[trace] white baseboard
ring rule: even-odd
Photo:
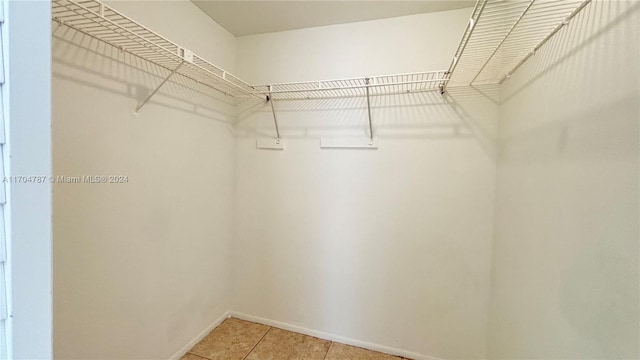
[[[332,341],[393,355],[405,357],[417,360],[443,360],[435,357],[395,348],[385,346],[373,343],[348,338],[320,331],[306,328],[282,322],[264,318],[252,315],[234,311],[228,311],[228,315],[239,319],[253,322],[271,326],[294,332],[300,333],[322,339]]]
[[[207,334],[221,323],[227,318],[231,316],[231,312],[228,311],[224,313],[212,323],[203,330],[193,339],[185,345],[170,357],[169,360],[178,360],[184,356],[189,350],[204,338]]]

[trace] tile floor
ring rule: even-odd
[[[229,318],[209,333],[202,341],[196,344],[181,360],[337,360],[398,360],[403,358],[350,346],[276,328],[233,318]]]

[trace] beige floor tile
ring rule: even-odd
[[[199,357],[195,355],[187,353],[179,360],[206,360],[205,358]]]
[[[227,319],[212,331],[200,342],[193,347],[190,351],[191,353],[215,360],[242,360],[260,340],[269,329],[269,326],[248,322],[233,318]],[[202,359],[187,359],[190,360],[204,360]]]
[[[272,328],[263,339],[248,356],[246,360],[323,360],[330,345],[330,341],[323,340],[297,333],[291,332],[276,328]]]
[[[333,343],[330,348],[325,360],[396,360],[402,358],[394,356],[364,349],[338,343]]]

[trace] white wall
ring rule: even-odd
[[[167,359],[229,309],[230,249],[232,237],[234,139],[225,121],[232,117],[231,107],[173,83],[168,84],[134,118],[132,114],[136,104],[167,74],[152,66],[65,28],[54,26],[53,135],[53,167],[55,175],[128,175],[128,184],[55,184],[54,189],[54,350],[56,358],[138,358]],[[235,58],[235,38],[212,21],[189,1],[113,2],[113,6],[175,41],[190,47],[198,53],[233,72]]]
[[[437,70],[446,70],[450,64],[452,56],[464,30],[464,26],[470,15],[470,8],[451,11],[413,15],[393,18],[288,31],[239,37],[237,57],[238,72],[242,78],[250,83],[258,83],[304,81]]]
[[[127,185],[56,184],[54,188],[54,264],[55,356],[62,358],[167,358],[228,309],[357,340],[439,358],[638,358],[638,90],[638,2],[595,2],[518,71],[502,88],[452,89],[444,99],[435,92],[372,98],[374,130],[381,143],[378,150],[320,150],[319,137],[367,136],[365,99],[276,103],[286,151],[256,151],[254,139],[275,134],[270,109],[258,103],[239,117],[233,138],[225,121],[234,119],[233,107],[171,82],[134,118],[132,109],[166,73],[61,27],[54,32],[53,132],[54,172],[59,175],[123,174],[130,178]],[[469,16],[470,9],[243,37],[236,40],[187,1],[151,3],[113,2],[115,7],[234,73],[250,82],[267,83],[446,69]],[[499,148],[494,147],[501,117]],[[460,34],[450,29],[460,23]]]
[[[589,6],[521,68],[503,85],[500,127],[500,151],[497,185],[496,237],[493,255],[493,284],[489,352],[490,358],[630,359],[639,357],[639,309],[638,284],[639,194],[640,52],[640,4],[636,1],[596,1]]]
[[[286,151],[262,151],[255,148],[256,136],[274,136],[271,110],[264,108],[237,123],[236,166],[236,213],[233,267],[234,307],[238,311],[370,343],[442,358],[482,358],[485,353],[493,215],[495,165],[492,146],[498,105],[469,89],[452,93],[448,103],[437,93],[374,97],[374,130],[381,141],[379,150],[320,150],[319,136],[366,136],[366,110],[363,99],[317,101],[300,104],[276,102],[280,125],[286,144]],[[388,73],[446,69],[462,34],[450,30],[452,24],[459,24],[462,33],[471,9],[453,11],[252,36],[238,39],[239,76],[254,82],[307,80]]]

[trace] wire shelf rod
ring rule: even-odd
[[[485,69],[487,65],[493,58],[510,35],[534,4],[535,0],[531,0],[527,6],[519,17],[514,23],[510,29],[488,58],[481,68],[480,68],[476,74],[470,82],[470,86],[477,79],[481,72]]]
[[[478,0],[474,9],[482,8],[481,17],[474,11],[452,61],[451,71],[447,85],[468,85],[480,83],[500,83],[514,72],[537,50],[588,4],[592,0],[484,0]]]
[[[255,87],[266,87],[270,85],[273,86],[290,85],[299,84],[324,83],[340,81],[356,81],[354,80],[364,81],[366,78],[375,79],[394,77],[421,75],[430,75],[437,74],[444,75],[446,72],[446,70],[439,70],[437,71],[430,71],[410,73],[403,73],[388,75],[379,75],[364,77],[340,78],[330,79],[324,80],[291,82],[281,83],[266,84],[256,85],[252,85]]]
[[[146,28],[120,13],[97,1],[78,2],[71,0],[53,0],[53,19],[59,23],[65,25],[99,40],[169,69],[182,61],[182,56],[168,48],[165,45],[178,49],[182,48],[156,33]],[[224,78],[227,72],[214,65],[207,62],[194,54],[194,60],[181,68],[180,74],[196,80],[188,71],[196,71],[210,78],[213,84],[204,82],[209,87],[221,86],[251,96],[251,86],[234,76],[231,77],[244,87]],[[101,10],[100,14],[84,5],[86,4],[98,5]],[[106,13],[117,18],[117,22],[107,17]],[[226,95],[230,95],[230,90],[220,90]],[[93,29],[100,29],[97,34],[92,34]],[[85,24],[93,24],[89,27]],[[124,46],[133,47],[128,49]],[[141,35],[150,35],[145,37]]]
[[[485,7],[486,7],[488,0],[477,0],[474,10],[465,30],[461,44],[459,46],[447,72],[449,76],[448,80],[444,82],[445,88],[448,84],[451,75],[455,70],[473,33]],[[482,5],[480,6],[480,2]]]
[[[551,31],[548,35],[537,44],[529,54],[528,54],[510,70],[507,73],[499,82],[500,84],[508,78],[527,60],[549,40],[560,30],[565,26],[585,7],[593,0],[584,0],[578,8],[577,8]]]
[[[274,90],[270,91],[268,90],[256,92],[253,94],[263,94],[267,95],[270,93],[275,94],[282,93],[305,92],[328,91],[336,91],[354,89],[362,89],[367,88],[382,87],[395,86],[416,84],[435,83],[440,83],[446,80],[448,78],[441,78],[435,79],[413,81],[409,81],[393,83],[376,83],[353,85],[337,87],[324,88],[300,88],[280,90]],[[280,86],[287,85],[291,85],[289,84],[280,84]],[[277,85],[273,85],[274,89]],[[307,84],[314,84],[312,82]]]

